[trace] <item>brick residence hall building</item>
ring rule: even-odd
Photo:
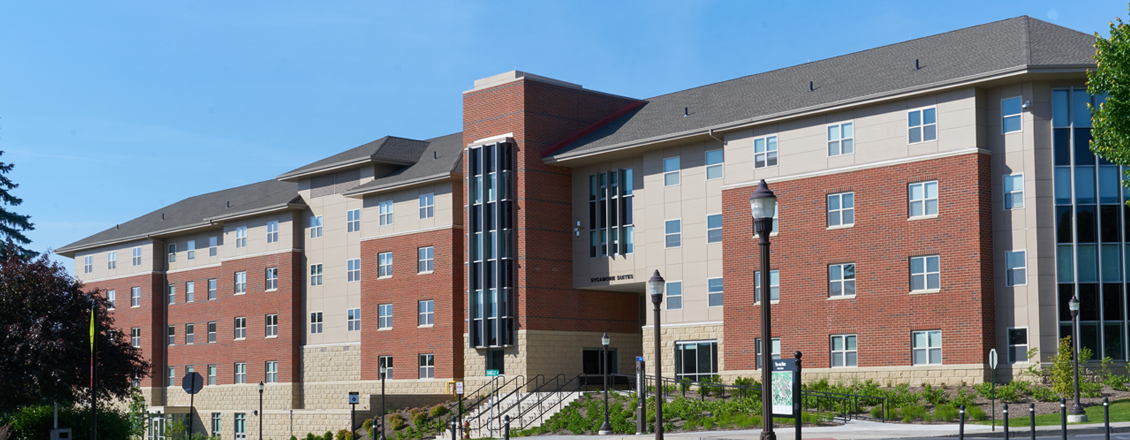
[[[775,316],[769,356],[803,351],[807,377],[953,383],[985,381],[989,349],[1001,352],[1001,373],[1024,366],[1030,347],[1046,362],[1068,328],[1067,300],[1077,294],[1082,301],[1081,342],[1104,356],[1126,361],[1129,214],[1119,168],[1089,152],[1090,122],[1084,72],[1093,67],[1094,37],[1028,17],[1018,17],[645,99],[622,97],[517,70],[485,78],[463,93],[462,131],[424,140],[388,136],[298,167],[275,179],[188,198],[58,249],[73,260],[78,278],[110,296],[117,324],[154,364],[150,376],[139,380],[151,410],[183,415],[189,402],[178,381],[188,370],[202,374],[208,383],[196,398],[197,427],[228,436],[256,426],[257,383],[265,382],[264,435],[275,438],[341,429],[349,421],[348,390],[365,396],[358,410],[371,410],[380,395],[380,366],[387,366],[389,395],[444,395],[451,380],[465,380],[470,390],[486,382],[486,369],[529,377],[594,372],[601,333],[611,336],[615,371],[632,372],[635,355],[656,360],[645,282],[657,268],[667,280],[662,316],[663,370],[676,376],[755,376],[762,350],[755,276],[760,261],[747,199],[762,178],[779,197],[779,219],[772,242],[771,300]]]

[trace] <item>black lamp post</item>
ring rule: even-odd
[[[263,437],[262,432],[262,421],[264,416],[263,411],[263,393],[265,388],[264,384],[261,380],[258,385],[259,399],[259,412],[258,416],[259,422],[259,439],[262,440]]]
[[[762,295],[761,302],[761,325],[763,362],[761,366],[762,372],[762,430],[760,438],[764,440],[777,440],[773,430],[772,403],[770,356],[771,343],[770,286],[770,244],[769,237],[772,231],[773,223],[773,216],[776,209],[777,198],[763,179],[759,183],[757,189],[751,194],[750,204],[753,220],[753,229],[760,239],[760,283]]]
[[[1078,358],[1079,356],[1079,329],[1078,318],[1080,307],[1080,302],[1076,294],[1069,302],[1069,307],[1072,318],[1072,323],[1073,335],[1072,339],[1074,380],[1074,399],[1070,414],[1073,422],[1081,422],[1087,420],[1086,414],[1080,403]]]
[[[655,367],[655,440],[663,440],[663,421],[662,410],[663,394],[661,374],[660,325],[660,305],[663,299],[663,295],[665,286],[665,281],[657,269],[647,283],[648,288],[654,308],[654,326],[655,358],[653,362]]]
[[[381,381],[381,389],[380,432],[379,440],[385,440],[385,394],[385,383],[387,379],[387,366],[382,364],[379,368]]]
[[[609,376],[608,363],[608,350],[610,343],[610,339],[607,333],[604,333],[601,339],[603,350],[603,356],[602,361],[603,365],[602,369],[604,386],[604,421],[598,432],[599,435],[607,435],[612,434],[612,429],[609,422],[608,401]]]

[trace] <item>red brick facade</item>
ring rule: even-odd
[[[462,293],[463,265],[459,259],[463,254],[463,231],[458,228],[367,240],[361,243],[362,295],[361,379],[366,381],[379,379],[378,357],[393,356],[393,379],[419,379],[418,354],[434,354],[434,378],[461,378],[463,374],[464,299]],[[434,270],[430,273],[418,273],[418,248],[433,246]],[[422,300],[432,300],[434,304],[434,324],[430,326],[419,326],[418,303]],[[393,254],[392,277],[378,278],[378,254],[389,251]],[[392,304],[392,329],[378,330],[378,308],[379,304]]]
[[[805,367],[830,367],[829,335],[857,334],[859,366],[911,366],[911,331],[941,329],[943,365],[982,363],[993,343],[994,327],[990,155],[972,153],[966,155],[772,183],[770,187],[784,203],[780,207],[780,233],[771,239],[771,268],[780,271],[780,303],[772,306],[773,337],[780,337],[783,358],[798,350],[804,353]],[[754,304],[754,271],[760,268],[758,240],[752,233],[749,198],[754,186],[723,191],[725,306],[725,365],[727,370],[755,369],[755,339],[760,337],[760,307]],[[937,293],[909,294],[909,257],[939,254],[941,288]],[[939,208],[936,218],[908,220],[908,184],[937,179]],[[826,194],[855,191],[855,222],[853,227],[827,230]],[[852,299],[828,299],[828,264],[856,263],[856,297]]]
[[[165,381],[164,364],[164,308],[163,297],[158,295],[164,290],[163,274],[147,274],[128,277],[85,283],[84,287],[89,290],[98,289],[106,291],[115,290],[115,309],[110,312],[116,326],[129,340],[132,328],[141,328],[141,354],[151,362],[150,377],[141,378],[141,387],[163,386]],[[133,287],[140,287],[140,303],[138,307],[131,307],[131,291]]]

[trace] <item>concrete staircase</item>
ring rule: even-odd
[[[526,429],[539,426],[551,417],[574,401],[581,397],[583,392],[527,392],[525,393],[516,393],[504,399],[496,398],[485,401],[463,416],[465,420],[471,423],[469,438],[502,437],[504,416],[510,416],[511,422],[511,429]],[[437,440],[452,440],[449,430],[437,436]],[[524,413],[520,421],[518,415]]]

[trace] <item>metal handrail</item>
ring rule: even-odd
[[[532,383],[533,383],[536,389],[538,388],[537,381],[540,378],[545,381],[544,375],[538,374],[523,384],[515,388],[515,390],[498,399],[498,403],[504,402],[513,395],[524,389]],[[501,418],[503,414],[504,414],[512,409],[516,406],[520,405],[523,400],[527,398],[529,394],[519,395],[519,397],[515,402],[515,403],[505,408],[498,411],[497,418]]]
[[[559,397],[556,403],[559,412],[562,408],[561,405],[566,399],[574,393],[581,392],[581,377],[587,376],[583,374],[579,374],[558,386],[553,392],[553,394]],[[525,429],[528,425],[520,416],[525,413],[520,413],[519,418],[521,429]],[[576,382],[576,389],[568,392],[564,391],[570,384]],[[544,416],[545,410],[539,406],[539,417]],[[554,408],[552,404],[549,408],[550,409]],[[560,393],[566,393],[562,395],[557,395]],[[563,375],[558,375],[563,377]]]
[[[538,411],[538,418],[545,414],[543,402],[560,390],[563,385],[561,382],[565,379],[564,374],[559,374],[549,379],[544,381],[542,385],[536,388],[532,393],[538,396],[536,404]],[[527,425],[523,420],[525,415],[535,408],[531,404],[530,408],[523,410],[520,407],[517,417],[520,429],[525,429]],[[557,386],[553,392],[547,392],[543,395],[540,394],[543,393],[542,389],[552,381]]]
[[[515,383],[520,377],[524,382],[525,376],[523,375],[516,375],[508,379],[498,386],[494,393],[494,396],[503,391],[506,387],[512,383]],[[463,420],[464,424],[470,424],[471,422],[479,420],[483,415],[488,413],[488,411],[483,411],[480,409],[478,413],[473,417]],[[479,424],[478,426],[472,429],[481,429],[483,425]],[[489,395],[486,397],[489,398],[493,396]],[[500,402],[502,400],[496,400],[496,402]],[[488,416],[488,423],[490,421]],[[480,402],[484,399],[480,399]],[[495,403],[490,404],[494,405]]]

